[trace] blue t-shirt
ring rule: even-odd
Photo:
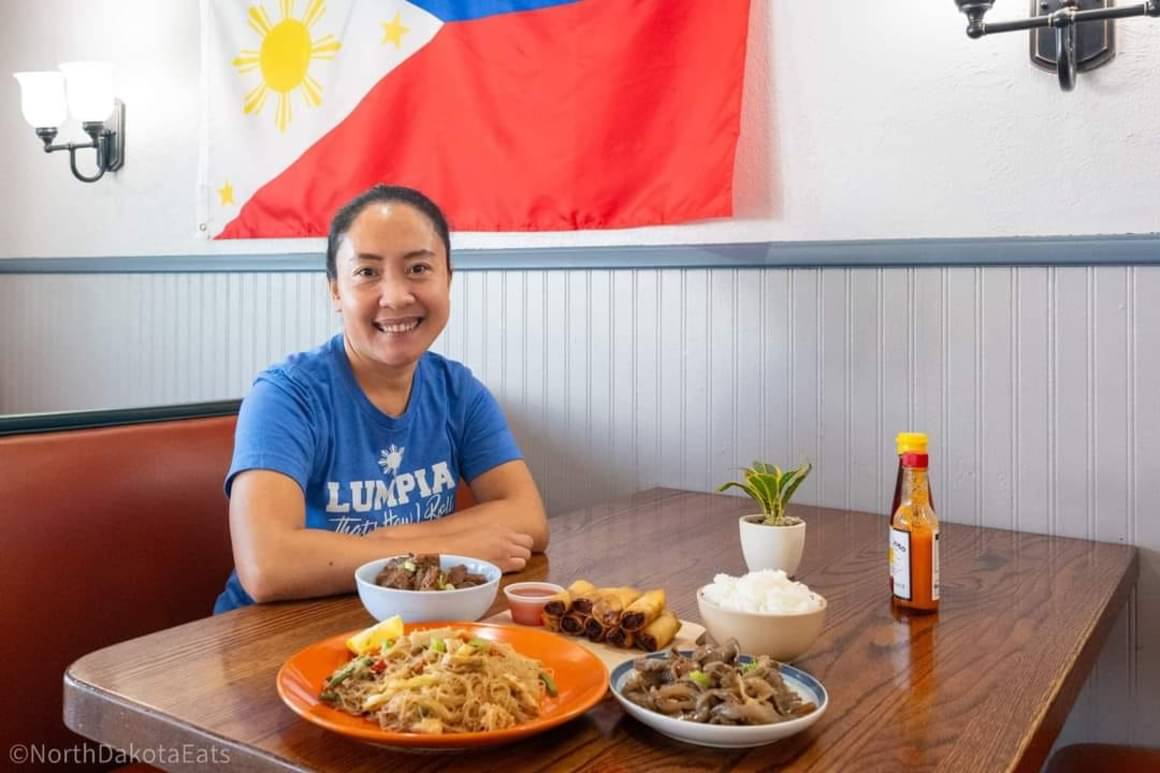
[[[375,408],[356,381],[345,352],[342,333],[313,351],[297,354],[259,374],[243,403],[238,418],[232,464],[224,484],[228,496],[236,474],[251,469],[274,470],[295,479],[305,494],[306,526],[361,536],[381,527],[437,519],[454,511],[456,486],[508,461],[522,457],[497,401],[465,366],[428,351],[418,362],[406,411],[396,419]],[[215,614],[253,603],[234,571],[214,607]]]

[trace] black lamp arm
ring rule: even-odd
[[[44,151],[49,154],[58,151],[68,151],[71,171],[77,179],[87,183],[95,182],[102,178],[106,170],[104,160],[107,154],[107,147],[111,133],[106,130],[99,129],[95,132],[89,130],[89,126],[85,125],[85,129],[93,139],[86,143],[71,143],[53,145],[52,140],[55,136],[57,130],[47,129],[37,129],[36,132],[41,138],[44,143]],[[97,165],[99,172],[94,176],[85,175],[78,170],[76,159],[76,151],[95,148]],[[103,126],[98,122],[97,127]]]
[[[71,171],[77,179],[87,183],[92,183],[101,179],[107,171],[116,171],[123,165],[124,147],[124,105],[118,99],[115,103],[114,113],[107,122],[83,122],[82,127],[91,140],[86,143],[78,143],[52,144],[58,132],[56,128],[39,128],[34,130],[43,143],[45,152],[68,151]],[[98,173],[94,175],[85,175],[78,169],[76,156],[78,150],[95,149]]]
[[[1047,15],[1018,20],[995,22],[983,22],[981,16],[971,17],[968,32],[972,38],[994,33],[1050,27],[1065,27],[1085,22],[1140,16],[1160,17],[1160,0],[1146,0],[1145,2],[1130,6],[1083,10],[1079,11],[1069,8],[1063,8]]]
[[[106,171],[106,167],[104,161],[107,139],[103,137],[95,145],[91,143],[75,147],[69,147],[70,167],[72,172],[77,179],[87,183],[92,183],[97,181],[102,178]],[[86,176],[79,171],[76,162],[76,149],[93,147],[95,146],[97,153],[96,160],[99,171],[95,176]]]

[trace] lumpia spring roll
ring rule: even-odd
[[[575,636],[581,636],[585,634],[586,627],[589,617],[589,615],[573,611],[560,618],[560,627],[563,632]]]
[[[541,614],[541,620],[545,629],[550,632],[559,632],[561,629],[561,618],[558,616],[548,614],[545,609]]]
[[[582,579],[574,582],[564,591],[555,595],[548,600],[544,608],[544,612],[557,617],[561,617],[569,611],[574,597],[595,590],[595,585]]]
[[[634,633],[625,630],[623,627],[617,626],[607,630],[606,641],[609,644],[620,648],[631,649],[634,644]]]
[[[618,626],[621,615],[625,608],[631,604],[642,595],[640,590],[630,587],[617,587],[602,590],[593,606],[592,613],[593,618],[597,619],[606,627]]]
[[[577,612],[587,615],[591,614],[592,608],[600,591],[590,583],[586,583],[587,587],[579,592],[570,592],[571,598],[571,603],[570,612]]]
[[[650,652],[661,650],[668,646],[675,637],[681,626],[679,619],[671,610],[666,609],[661,615],[644,629],[636,634],[636,643],[638,647]]]
[[[628,631],[634,632],[642,629],[661,615],[665,608],[665,593],[663,589],[654,589],[646,592],[625,608],[620,620],[621,627]]]
[[[590,617],[587,622],[585,631],[585,635],[590,641],[597,642],[601,642],[605,641],[608,629],[603,625],[594,617]]]

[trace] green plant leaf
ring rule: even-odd
[[[812,469],[812,464],[808,463],[800,467],[787,473],[788,478],[783,484],[781,494],[781,498],[783,505],[787,505],[798,487],[806,478]]]
[[[758,461],[754,461],[752,465],[752,470],[760,473],[769,474],[775,473],[775,467],[766,463]]]
[[[776,499],[780,494],[781,483],[778,475],[774,472],[777,468],[766,464],[766,467],[770,471],[756,473],[765,481],[770,492],[772,499]]]
[[[735,481],[731,481],[720,486],[718,491],[723,492],[731,488],[738,488],[744,491],[756,502],[763,508],[763,512],[765,512],[765,505],[759,492],[749,485]]]
[[[777,498],[777,493],[772,476],[751,469],[746,471],[746,480],[747,484],[761,493],[762,512],[765,514],[773,513],[774,503]]]

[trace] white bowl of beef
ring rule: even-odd
[[[481,619],[494,602],[502,572],[495,564],[471,557],[447,554],[404,554],[368,562],[354,571],[359,598],[369,613],[379,622],[397,614],[407,623],[431,621],[475,621]]]

